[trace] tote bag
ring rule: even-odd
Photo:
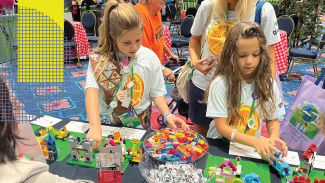
[[[325,74],[324,70],[321,75],[318,79],[308,76],[304,76],[300,87],[281,125],[280,132],[280,138],[285,141],[289,148],[297,150],[304,151],[313,143],[319,146],[323,142],[324,138],[322,131],[324,121],[325,103],[325,85],[321,81]]]
[[[178,91],[179,95],[182,97],[184,102],[189,103],[189,97],[190,81],[194,70],[192,64],[191,66],[191,62],[190,57],[189,57],[187,62],[182,69],[177,79],[176,84]]]

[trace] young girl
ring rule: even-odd
[[[149,128],[150,124],[151,104],[153,100],[157,107],[164,117],[164,121],[169,123],[174,129],[176,124],[180,124],[184,130],[189,128],[184,121],[170,114],[165,98],[166,90],[159,60],[153,51],[141,46],[143,26],[140,14],[130,3],[118,3],[114,1],[107,2],[104,14],[103,23],[100,28],[102,33],[98,48],[94,53],[89,54],[90,59],[89,64],[85,89],[86,95],[86,108],[90,125],[90,129],[86,138],[94,139],[94,148],[98,148],[101,142],[102,134],[101,123],[120,126],[140,127]]]
[[[274,159],[272,151],[279,153],[275,150],[275,146],[287,156],[287,148],[285,142],[279,139],[280,125],[278,121],[278,117],[283,116],[285,112],[277,87],[276,82],[272,79],[271,68],[270,70],[271,59],[266,46],[266,38],[260,26],[256,23],[238,23],[229,31],[220,56],[220,60],[217,65],[217,70],[209,86],[205,97],[207,102],[207,110],[206,117],[214,117],[214,123],[211,123],[208,133],[208,137],[213,138],[219,138],[224,137],[230,140],[250,146],[255,148],[263,159],[270,161],[269,156]],[[260,139],[262,122],[265,117],[268,132],[270,137],[267,141]]]

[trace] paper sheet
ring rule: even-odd
[[[300,165],[300,161],[299,156],[297,152],[289,151],[288,152],[287,157],[283,158],[283,160],[284,160],[289,164],[298,166]]]
[[[111,135],[113,135],[114,132],[117,132],[121,130],[121,129],[120,127],[116,127],[110,126],[101,125],[102,131],[102,136],[108,137],[106,136]]]
[[[46,115],[42,117],[35,120],[36,121],[31,122],[31,124],[32,124],[45,127],[50,126],[52,126],[56,124],[61,121],[63,120],[61,119],[49,116],[46,116]]]
[[[70,131],[81,133],[84,133],[89,129],[90,125],[89,123],[80,122],[74,121],[70,121],[66,126],[67,130]]]
[[[242,156],[247,157],[258,159],[261,159],[261,157],[256,151],[254,148],[241,144],[237,143],[230,143],[229,152],[229,154],[234,155]]]
[[[325,156],[316,155],[314,163],[314,167],[317,168],[321,169],[325,169]]]
[[[121,128],[120,132],[123,137],[125,137],[125,139],[133,139],[131,138],[141,139],[145,133],[146,131],[147,130],[143,130],[132,128],[128,128],[122,127],[122,130]]]

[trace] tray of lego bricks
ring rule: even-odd
[[[173,162],[178,161],[195,161],[201,158],[208,150],[209,146],[205,138],[195,132],[191,131],[185,131],[181,129],[170,129],[166,129],[158,130],[153,132],[146,137],[143,144],[143,149],[147,150],[149,155],[155,158]]]
[[[199,159],[195,161],[185,161],[187,160],[171,162],[166,159],[158,159],[152,156],[148,150],[142,156],[138,166],[140,171],[142,175],[146,180],[147,182],[152,183],[176,182],[181,183],[194,183],[199,182],[201,183],[214,182],[210,180],[215,180],[215,173],[211,173],[216,170],[211,170],[210,174],[208,173],[209,169],[206,169],[207,164],[214,167],[216,166],[216,162],[214,157],[208,152],[203,153],[204,155]]]
[[[46,129],[38,130],[38,126],[32,125],[35,135],[43,153],[46,159],[60,162],[64,160],[68,156],[70,157],[67,163],[77,165],[96,168],[111,166],[107,165],[101,162],[108,162],[107,158],[109,153],[118,154],[118,159],[121,163],[120,166],[115,166],[123,172],[127,167],[131,163],[138,163],[140,158],[142,154],[142,149],[140,148],[142,143],[139,139],[124,139],[119,132],[115,132],[107,137],[103,137],[99,150],[99,151],[92,150],[93,140],[85,139],[87,134],[75,132],[67,131],[65,127],[59,129],[55,129],[52,127],[47,127]],[[112,162],[112,157],[108,160]]]

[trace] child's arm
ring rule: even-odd
[[[99,114],[99,103],[98,99],[100,92],[100,90],[96,88],[87,88],[86,93],[85,104],[86,102],[86,109],[89,120],[90,126],[87,136],[88,139],[94,139],[94,143],[93,148],[95,149],[99,149],[101,143],[102,137],[102,132],[100,119]]]
[[[237,130],[234,136],[234,142],[236,142],[249,146],[254,147],[261,156],[264,159],[272,163],[272,162],[269,157],[269,155],[272,159],[277,160],[273,154],[272,151],[273,151],[278,154],[274,146],[269,143],[265,143],[265,141],[256,138],[252,136],[247,135]],[[223,118],[215,117],[214,120],[216,128],[219,134],[228,139],[231,139],[231,135],[234,129],[234,128],[228,125],[228,118]]]
[[[170,109],[168,107],[166,103],[166,100],[164,96],[159,96],[161,97],[152,97],[153,101],[162,115],[163,115],[163,118],[166,114],[170,113]],[[186,130],[190,130],[187,124],[181,119],[175,116],[171,115],[166,118],[166,122],[167,120],[169,125],[170,124],[173,128],[176,128],[176,124],[178,124],[182,126],[182,129]]]
[[[279,124],[278,119],[273,119],[275,120],[266,120],[266,126],[268,131],[269,137],[269,141],[272,145],[276,146],[279,150],[283,152],[283,157],[287,156],[288,150],[288,149],[285,142],[280,139],[280,122]]]

